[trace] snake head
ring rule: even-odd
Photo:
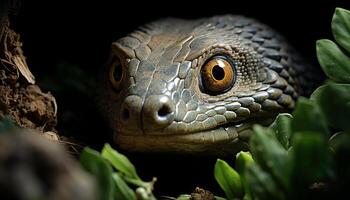
[[[253,123],[269,124],[278,113],[291,111],[294,107],[297,97],[308,90],[306,79],[302,76],[307,66],[281,36],[270,28],[254,20],[240,16],[227,15],[195,20],[166,19],[154,22],[144,26],[113,43],[112,48],[111,58],[99,91],[99,102],[102,113],[109,122],[114,132],[114,138],[121,148],[132,151],[148,151],[217,154],[233,153],[248,148],[248,139],[252,132],[251,127]]]

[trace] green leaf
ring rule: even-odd
[[[112,175],[115,185],[115,199],[126,200],[137,200],[136,195],[134,192],[125,182],[119,175],[118,173],[113,173],[113,175]]]
[[[309,185],[313,183],[323,181],[330,172],[330,155],[328,150],[327,141],[325,137],[318,133],[312,132],[297,132],[293,137],[292,144],[293,142],[293,150],[290,152],[289,157],[294,165],[292,172],[293,181],[294,189],[306,191]]]
[[[350,53],[350,11],[340,8],[336,8],[332,20],[332,30],[335,40],[345,49]]]
[[[99,199],[104,200],[113,200],[114,188],[112,177],[112,169],[111,167],[105,159],[96,151],[90,148],[86,147],[83,151],[80,157],[80,162],[83,167],[94,176],[97,185],[98,191]]]
[[[253,200],[253,198],[250,193],[248,194],[249,193],[245,193],[245,196],[244,194],[243,200]]]
[[[240,175],[242,184],[244,191],[244,195],[243,199],[246,200],[252,199],[252,196],[251,191],[246,179],[246,172],[249,167],[254,164],[254,161],[251,154],[249,152],[245,152],[241,151],[236,156],[236,168]]]
[[[155,177],[149,182],[145,182],[139,179],[130,178],[126,176],[123,176],[123,178],[127,183],[132,184],[136,186],[144,188],[148,194],[152,194],[152,193],[154,186],[155,183],[157,179]]]
[[[222,197],[216,196],[214,196],[214,199],[217,200],[225,200],[227,199]]]
[[[289,147],[289,142],[291,135],[292,131],[291,130],[291,122],[293,118],[289,113],[280,113],[275,120],[270,126],[275,132],[276,137],[285,149],[288,149]]]
[[[327,76],[331,79],[337,82],[341,82],[350,83],[350,58],[346,55],[344,53],[338,46],[338,45],[331,41],[332,40],[323,39],[322,40],[318,40],[316,43],[317,57],[320,65]]]
[[[332,150],[335,151],[335,152],[340,150],[345,147],[350,153],[350,132],[348,131],[340,131],[342,132],[338,132],[332,136],[329,140],[329,145]]]
[[[191,195],[185,194],[183,194],[179,196],[175,199],[178,200],[191,200]]]
[[[243,193],[242,190],[242,186],[240,176],[235,170],[228,165],[225,161],[218,159],[215,165],[214,171],[214,175],[216,180],[225,193],[228,199],[231,199],[241,197]]]
[[[120,172],[125,182],[141,187],[145,189],[147,193],[151,195],[156,178],[153,178],[153,180],[149,182],[145,182],[140,179],[133,164],[131,163],[127,157],[121,154],[112,148],[109,144],[105,144],[105,145],[101,153],[104,158],[108,160],[111,165]]]
[[[248,152],[240,151],[236,156],[236,163],[237,171],[241,174],[243,173],[246,168],[254,163],[254,161],[251,154]]]
[[[136,189],[137,199],[140,200],[156,200],[156,199],[153,194],[149,192],[143,187],[139,187]]]
[[[272,178],[270,174],[261,169],[258,165],[255,164],[248,168],[247,173],[247,181],[250,185],[251,188],[255,196],[259,198],[256,199],[265,200],[269,200],[273,199],[280,200],[285,199],[285,197],[282,191],[278,186],[274,179]]]
[[[287,152],[282,145],[278,142],[271,129],[264,128],[259,125],[255,125],[253,128],[254,133],[251,138],[250,142],[250,146],[251,150],[254,160],[260,167],[266,171],[271,174],[272,178],[276,180],[278,184],[282,186],[282,189],[286,189],[289,187],[288,182],[289,174],[289,170],[287,164]]]
[[[314,132],[318,132],[323,134],[328,138],[330,134],[327,125],[325,118],[320,109],[316,103],[305,98],[299,98],[296,107],[296,109],[293,114],[294,118],[291,123],[291,127],[293,132],[303,132],[307,131]]]
[[[335,171],[338,179],[346,185],[349,185],[350,179],[350,133],[348,130],[347,132],[343,131],[337,133],[330,138],[329,143],[330,146],[333,154],[335,166]]]
[[[141,180],[137,174],[134,166],[129,160],[127,157],[121,154],[112,148],[109,144],[105,144],[104,148],[102,150],[102,156],[109,161],[114,168],[118,170],[126,176],[133,179],[140,180]]]
[[[330,126],[339,130],[350,130],[350,125],[349,121],[350,117],[350,84],[330,84],[328,85],[324,85],[316,89],[311,96],[311,100],[316,101],[320,108],[329,126]],[[318,120],[313,120],[313,124],[319,123],[323,124],[323,120],[320,119],[318,115],[313,115],[313,119],[314,118]],[[309,109],[305,114],[310,112]],[[322,131],[321,129],[317,131]]]

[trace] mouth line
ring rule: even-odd
[[[238,147],[233,143],[241,142],[246,144],[251,133],[251,123],[241,123],[237,124],[229,123],[213,129],[185,134],[167,134],[159,135],[145,134],[135,135],[119,133],[115,134],[115,139],[119,146],[123,149],[134,151],[157,152],[182,152],[188,153],[209,151],[223,149],[226,151]]]
[[[151,136],[165,137],[178,136],[193,135],[203,133],[211,134],[211,132],[223,129],[226,131],[227,131],[233,128],[240,130],[244,130],[247,124],[251,124],[241,121],[237,122],[232,122],[224,124],[222,124],[219,126],[214,127],[209,129],[205,129],[203,130],[190,132],[184,133],[176,133],[156,132],[147,133],[146,131],[142,129],[142,134],[136,134],[128,132],[123,132],[119,129],[115,134],[127,136],[144,137],[153,137]]]

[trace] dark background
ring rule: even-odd
[[[58,131],[62,134],[99,148],[104,142],[111,142],[106,126],[100,118],[94,106],[94,95],[93,91],[97,75],[109,55],[110,43],[132,31],[144,23],[164,17],[196,18],[224,14],[240,14],[255,18],[269,25],[280,32],[308,59],[316,64],[315,49],[315,40],[323,38],[332,39],[330,25],[332,15],[336,6],[350,9],[346,4],[346,0],[302,1],[289,0],[271,1],[246,1],[242,0],[220,1],[181,1],[171,0],[154,2],[130,0],[118,1],[83,1],[54,0],[41,2],[35,1],[23,1],[18,16],[14,19],[13,27],[21,34],[25,54],[31,70],[35,74],[39,84],[45,89],[51,91],[57,98],[59,111],[58,118]],[[176,196],[181,193],[190,193],[196,186],[200,186],[220,194],[218,187],[214,180],[212,171],[215,162],[215,158],[200,158],[177,155],[173,156],[161,155],[127,154],[135,164],[141,176],[148,180],[153,176],[157,176],[156,193]]]
[[[181,0],[147,1],[126,0],[120,1],[84,1],[52,0],[38,3],[38,1],[23,1],[21,10],[17,19],[18,24],[17,29],[21,34],[24,42],[24,49],[34,72],[39,73],[50,69],[52,65],[63,60],[80,66],[89,71],[98,71],[100,67],[107,58],[111,42],[132,31],[139,26],[150,21],[165,17],[196,18],[224,14],[240,14],[255,18],[269,25],[286,36],[293,45],[308,57],[314,57],[315,41],[321,38],[331,38],[330,31],[330,22],[335,6],[346,7],[345,0],[336,0],[298,1],[294,0],[276,1],[258,1],[244,0],[216,1],[212,0],[206,1],[185,1]]]

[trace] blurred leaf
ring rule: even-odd
[[[118,173],[113,173],[113,175],[112,175],[115,185],[115,199],[126,200],[137,200],[136,195],[134,192],[125,182],[119,175]]]
[[[344,146],[344,147],[348,147],[349,151],[350,149],[350,132],[344,131],[340,131],[342,132],[338,132],[332,136],[329,140],[329,144],[330,148],[334,151],[336,151],[340,149]],[[345,144],[347,145],[344,145]]]
[[[314,102],[302,97],[300,97],[297,102],[296,109],[293,113],[294,118],[291,123],[291,127],[293,132],[318,132],[323,134],[324,136],[328,138],[330,134],[327,125],[325,118],[322,113],[319,107]]]
[[[331,79],[337,82],[341,82],[350,83],[350,58],[346,55],[344,53],[338,46],[338,45],[331,41],[332,40],[323,39],[322,40],[318,40],[316,43],[316,48],[318,61],[326,75]]]
[[[350,11],[340,8],[336,8],[332,20],[332,30],[335,40],[345,49],[350,53]]]
[[[157,179],[154,177],[152,181],[148,182],[143,181],[140,179],[131,178],[127,176],[122,176],[125,181],[130,184],[143,188],[147,194],[149,198],[147,199],[151,199],[153,198],[152,195],[153,195],[152,193],[154,186],[155,183]]]
[[[248,152],[240,151],[236,156],[236,166],[237,170],[239,173],[243,173],[246,168],[254,163],[254,161],[251,154]]]
[[[275,132],[276,137],[285,149],[288,149],[289,147],[289,142],[291,135],[291,122],[293,118],[289,113],[280,113],[275,120],[270,126]]]
[[[143,187],[139,187],[136,189],[137,199],[140,200],[156,200],[156,199],[153,195],[153,194],[149,192]]]
[[[7,133],[12,132],[18,129],[19,128],[10,117],[6,116],[2,118],[0,118],[0,134],[3,133]]]
[[[255,196],[259,198],[256,199],[263,200],[272,200],[270,199],[280,200],[285,199],[284,195],[282,191],[278,186],[275,181],[271,176],[272,175],[262,170],[258,165],[255,164],[248,168],[246,177],[249,184]]]
[[[272,178],[274,178],[277,182],[277,184],[282,186],[282,189],[286,189],[290,186],[288,185],[289,179],[289,170],[287,164],[287,152],[281,144],[277,140],[274,136],[272,129],[263,128],[259,125],[256,125],[253,127],[254,133],[251,138],[250,142],[250,146],[253,157],[255,162],[264,170],[271,174]]]
[[[93,175],[96,180],[96,185],[98,189],[99,199],[104,200],[111,200],[113,199],[114,191],[112,176],[112,169],[111,167],[104,158],[100,156],[100,154],[96,151],[87,147],[85,147],[80,157],[80,162],[83,167],[89,172]]]
[[[243,195],[243,200],[252,200],[253,198],[250,193],[245,193],[244,197]]]
[[[134,166],[129,160],[127,157],[121,154],[112,148],[109,144],[105,144],[101,154],[106,159],[111,163],[114,168],[118,170],[126,176],[133,179],[140,180],[141,180],[137,174]]]
[[[337,180],[338,184],[343,184],[343,187],[347,189],[350,183],[350,132],[348,132],[343,131],[337,133],[330,138],[329,143],[330,147],[333,152],[336,168],[336,173],[338,181]]]
[[[124,176],[126,175],[124,173],[120,173],[120,174],[126,182],[139,187],[151,188],[154,186],[150,187],[149,185],[151,184],[151,185],[154,183],[150,182],[145,182],[138,178],[132,178],[128,176]]]
[[[107,159],[110,164],[116,169],[120,172],[123,177],[123,180],[127,182],[136,186],[143,187],[149,195],[151,195],[156,178],[155,178],[150,182],[145,182],[139,178],[139,177],[134,166],[129,160],[127,157],[113,149],[109,144],[105,144],[104,148],[102,149],[102,153],[101,153],[104,158]]]
[[[316,101],[329,125],[330,126],[339,130],[350,130],[350,125],[349,121],[350,117],[350,84],[330,84],[328,85],[324,85],[316,89],[311,96],[311,100]],[[313,115],[309,114],[310,110],[308,112],[304,112],[304,115],[308,115],[318,120],[313,120],[313,122],[308,122],[314,124],[318,123],[323,124],[323,119],[321,119],[319,115]],[[314,129],[314,131],[322,131],[321,128],[318,130]]]
[[[242,188],[240,176],[235,170],[228,165],[225,161],[218,159],[215,165],[214,171],[214,175],[216,180],[225,193],[228,199],[231,199],[241,197],[243,193]]]
[[[191,200],[191,195],[185,194],[183,194],[179,196],[175,199],[178,200]]]
[[[243,200],[248,200],[252,199],[252,196],[251,191],[246,179],[246,172],[249,167],[254,164],[254,161],[251,154],[249,152],[245,152],[241,151],[236,156],[236,168],[240,175],[242,184],[244,191],[244,195]]]
[[[309,185],[313,183],[323,181],[330,173],[330,155],[328,150],[327,141],[325,137],[318,133],[312,132],[299,132],[294,134],[292,142],[293,144],[293,150],[290,152],[289,157],[294,164],[292,172],[293,182],[294,187],[297,189],[306,191]]]
[[[214,200],[226,200],[226,198],[221,197],[217,196],[213,197],[216,199]]]

